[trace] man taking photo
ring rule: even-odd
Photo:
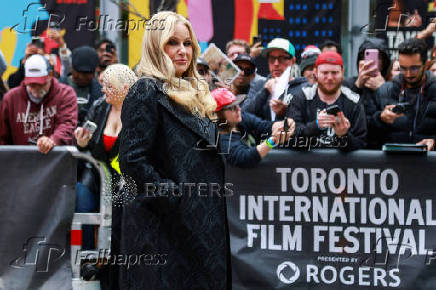
[[[425,42],[420,39],[409,39],[398,45],[399,52],[400,74],[391,81],[384,84],[376,91],[376,100],[378,109],[373,116],[373,121],[380,130],[383,130],[385,138],[384,142],[393,143],[415,143],[419,145],[426,145],[428,150],[433,150],[436,136],[436,79],[430,71],[425,71],[425,65],[427,58],[427,47]]]
[[[366,132],[367,134],[365,114],[362,105],[359,104],[359,95],[354,93],[349,89],[341,85],[343,80],[344,74],[343,61],[341,56],[337,52],[328,51],[319,55],[315,64],[315,71],[317,82],[313,86],[307,87],[303,87],[295,94],[290,103],[287,116],[295,120],[296,126],[294,138],[298,139],[294,147],[300,147],[307,148],[307,146],[322,148],[337,148],[343,150],[354,150],[362,148],[366,145]],[[304,139],[311,142],[299,142]]]

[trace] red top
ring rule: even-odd
[[[112,148],[117,139],[117,136],[109,136],[105,134],[103,136],[103,141],[106,152],[109,152]]]

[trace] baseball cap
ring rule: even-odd
[[[293,57],[295,56],[295,48],[291,43],[289,40],[281,38],[276,38],[269,42],[267,46],[267,47],[262,50],[261,54],[265,57],[267,56],[269,52],[273,49],[281,49],[288,53]]]
[[[317,55],[321,54],[321,50],[317,47],[313,45],[308,45],[301,54],[301,58],[303,59],[312,55]]]
[[[251,65],[255,67],[256,66],[253,59],[252,59],[250,55],[246,54],[238,54],[236,58],[232,61],[236,64],[239,61],[246,61],[250,63]]]
[[[214,98],[216,102],[217,106],[215,112],[216,112],[235,106],[239,104],[244,100],[245,96],[246,95],[241,95],[237,97],[229,90],[225,88],[217,88],[211,92],[211,94]]]
[[[50,65],[48,61],[44,56],[39,54],[36,54],[29,57],[26,61],[24,66],[25,70],[25,74],[24,83],[26,85],[35,83],[38,84],[44,84],[49,76],[50,69]]]
[[[94,73],[98,65],[99,61],[98,55],[94,48],[93,48],[89,46],[82,46],[73,50],[72,55],[72,66],[75,71],[79,72]]]
[[[197,64],[203,65],[207,67],[209,70],[209,65],[203,58],[199,57],[197,60]]]
[[[301,72],[303,73],[306,68],[310,66],[314,66],[316,62],[318,55],[316,54],[312,54],[307,56],[301,60],[300,67]]]
[[[318,57],[315,63],[315,65],[316,67],[323,64],[327,64],[340,65],[342,68],[343,66],[343,61],[341,55],[336,52],[332,51],[327,51],[322,53],[318,56]]]

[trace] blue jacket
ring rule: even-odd
[[[221,153],[225,156],[226,161],[233,166],[244,168],[251,168],[256,166],[260,162],[261,158],[255,146],[265,139],[271,134],[271,129],[273,122],[263,120],[250,113],[242,112],[242,120],[238,125],[239,132],[224,133],[219,135],[219,144]]]

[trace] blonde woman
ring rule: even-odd
[[[119,144],[118,135],[121,130],[121,107],[129,89],[138,78],[128,66],[120,64],[108,66],[101,76],[104,96],[94,102],[85,118],[84,122],[90,121],[98,126],[93,134],[89,130],[79,126],[74,132],[78,150],[89,150],[92,156],[96,159],[105,163],[106,167],[110,170],[112,177],[112,184],[118,184],[119,178],[117,162],[113,162],[116,158],[118,154]],[[98,188],[94,173],[88,168],[85,167],[82,179],[77,186],[76,212],[92,212],[98,209],[98,195],[93,192],[98,192]],[[83,243],[85,249],[94,249],[94,235],[92,226],[84,226],[83,231],[84,238]],[[113,230],[117,231],[117,208],[113,212]],[[112,245],[117,245],[116,241],[112,241]],[[118,189],[114,188],[115,194]]]
[[[122,127],[121,120],[121,109],[126,95],[130,87],[136,82],[137,78],[133,71],[128,66],[121,64],[109,65],[102,75],[102,91],[105,95],[93,104],[89,111],[85,121],[91,121],[97,125],[97,130],[93,133],[86,129],[79,127],[75,130],[75,135],[79,149],[89,149],[94,158],[105,162],[110,169],[114,157],[118,155],[118,146],[119,142],[118,137]]]
[[[126,255],[153,255],[148,259],[130,267],[120,266],[120,289],[226,289],[228,283],[227,274],[228,250],[224,194],[230,191],[223,191],[224,167],[221,157],[214,148],[216,129],[211,121],[216,105],[210,94],[206,83],[202,81],[196,69],[196,61],[200,52],[196,37],[189,22],[183,16],[170,12],[160,12],[152,17],[144,34],[142,58],[136,69],[138,74],[142,76],[129,91],[123,106],[121,117],[123,126],[120,136],[120,166],[122,174],[134,182],[137,193],[136,199],[124,206],[122,223],[121,252]]]

